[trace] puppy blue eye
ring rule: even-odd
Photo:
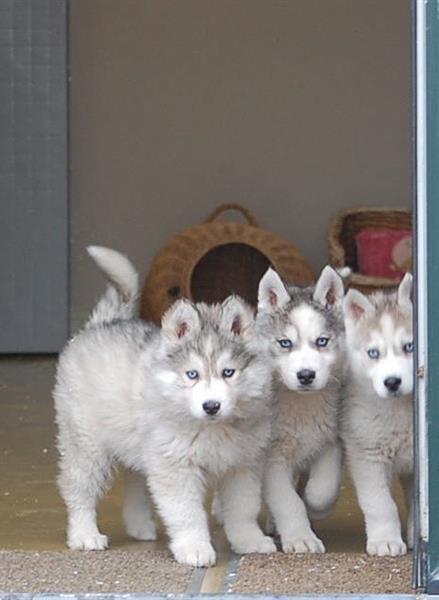
[[[222,371],[223,378],[230,378],[234,375],[235,371],[235,369],[227,369],[227,368]]]
[[[285,349],[289,349],[292,348],[293,344],[291,340],[287,338],[282,339],[278,340],[279,345],[283,348]]]
[[[322,348],[327,346],[329,342],[329,338],[321,336],[322,337],[317,338],[315,343],[317,347],[322,347]]]
[[[408,342],[410,343],[406,343],[403,347],[404,352],[408,353],[412,353],[414,349],[414,343],[412,342]]]
[[[370,358],[375,360],[379,358],[380,354],[379,350],[375,348],[374,348],[367,350],[368,355]]]
[[[192,380],[198,379],[199,375],[198,371],[196,370],[190,370],[186,372],[187,377]]]

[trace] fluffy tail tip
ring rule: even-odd
[[[101,246],[91,245],[86,248],[88,253],[105,275],[119,290],[125,296],[131,297],[137,294],[138,286],[138,275],[130,261],[121,253],[112,249]]]
[[[104,257],[113,254],[118,254],[117,252],[109,248],[101,246],[94,245],[90,245],[86,247],[86,249],[89,255],[97,262]]]

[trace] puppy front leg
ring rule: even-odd
[[[160,463],[156,460],[153,468],[148,474],[148,483],[156,505],[166,527],[170,538],[170,548],[177,562],[197,567],[205,567],[215,564],[216,558],[215,551],[211,545],[206,512],[204,508],[204,482],[201,474],[198,470],[184,467],[176,467],[175,464]]]
[[[268,461],[265,477],[265,495],[268,506],[273,516],[276,528],[281,538],[283,552],[310,553],[322,553],[326,551],[320,539],[312,531],[305,506],[295,489],[292,482],[292,468],[283,457]]]
[[[358,500],[365,519],[367,539],[367,553],[371,555],[386,556],[394,556],[406,554],[406,546],[402,539],[400,522],[397,507],[391,495],[391,482],[392,476],[390,464],[377,461],[355,455],[349,457],[351,473],[356,489]]]
[[[145,478],[143,474],[128,469],[124,471],[124,494],[123,517],[126,530],[128,535],[133,538],[139,540],[157,540],[157,533]]]
[[[333,507],[338,497],[341,482],[342,462],[342,450],[339,442],[326,446],[311,465],[309,478],[305,488],[304,496],[311,518],[324,518],[330,511]]]
[[[68,520],[67,543],[70,549],[102,550],[108,547],[108,539],[106,535],[101,534],[98,528],[96,508],[99,500],[108,486],[111,479],[111,460],[98,448],[88,448],[84,442],[82,450],[70,445],[68,436],[64,436],[63,443],[60,447],[60,453],[58,485],[68,512]]]
[[[258,524],[257,519],[261,506],[261,475],[248,469],[242,469],[225,476],[220,485],[221,504],[223,509],[222,513],[226,535],[234,551],[239,554],[254,553],[271,553],[276,551],[275,545],[270,537],[264,535]]]
[[[211,507],[211,513],[219,525],[223,526],[224,524],[223,510],[219,492],[217,488],[214,491]]]

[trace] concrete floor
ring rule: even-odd
[[[153,543],[134,542],[126,537],[121,520],[122,486],[119,476],[110,494],[103,500],[99,513],[100,528],[111,537],[111,551],[103,553],[69,552],[65,547],[65,511],[55,486],[56,470],[55,431],[51,396],[55,367],[54,358],[5,358],[0,361],[0,451],[2,466],[0,473],[0,521],[2,525],[0,548],[0,568],[0,591],[62,592],[199,592],[240,591],[283,593],[318,590],[318,581],[325,581],[326,591],[341,592],[345,591],[380,592],[385,588],[395,592],[410,591],[411,558],[371,561],[363,555],[364,539],[363,522],[350,484],[345,484],[335,510],[329,518],[315,524],[315,530],[325,543],[328,553],[325,557],[301,557],[278,555],[271,557],[248,556],[240,561],[231,555],[221,530],[214,527],[213,538],[219,554],[218,566],[204,571],[178,566],[169,555],[164,537]],[[320,574],[318,579],[312,574],[317,568]],[[389,573],[390,577],[384,577],[383,572]]]

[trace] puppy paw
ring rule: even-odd
[[[282,549],[284,553],[325,553],[325,547],[319,538],[311,531],[301,535],[281,537]]]
[[[276,552],[277,549],[271,537],[265,536],[261,533],[258,535],[237,537],[231,541],[231,545],[234,552],[238,554],[248,554],[253,553],[268,554]]]
[[[153,541],[157,539],[157,531],[155,523],[150,519],[146,519],[135,518],[131,519],[126,519],[125,524],[127,534],[132,538],[143,541]]]
[[[81,532],[69,534],[67,542],[68,547],[72,550],[105,550],[108,546],[109,542],[107,536],[97,532],[87,533]]]
[[[183,564],[195,567],[208,567],[214,565],[216,561],[216,553],[212,546],[209,542],[197,542],[189,543],[186,542],[182,543],[171,543],[171,550],[176,561]]]
[[[368,540],[366,550],[369,555],[384,556],[398,556],[406,554],[407,550],[406,544],[400,539],[396,538],[397,539],[377,540]]]

